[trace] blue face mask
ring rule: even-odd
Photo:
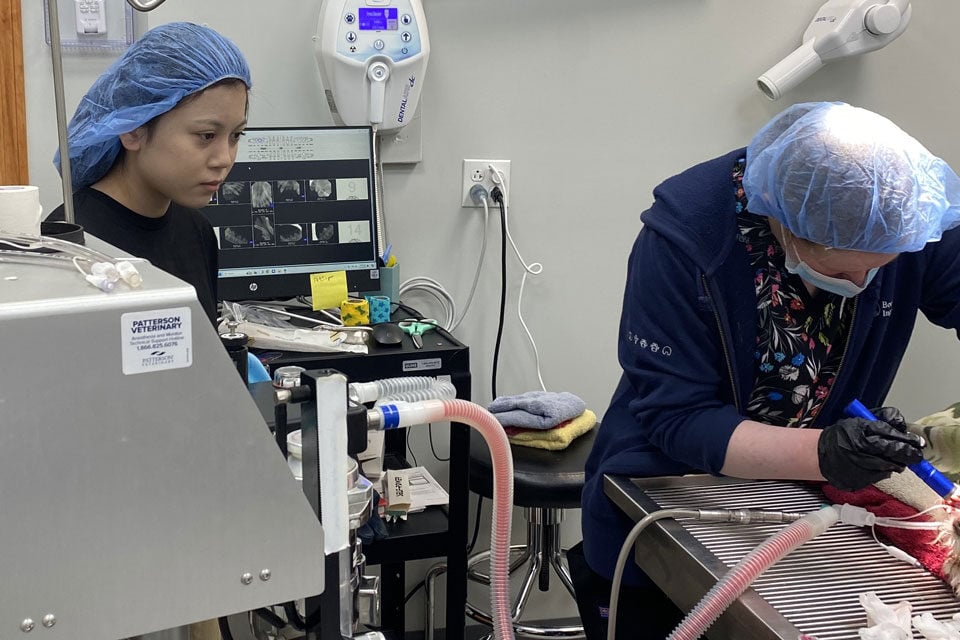
[[[792,244],[784,242],[785,268],[816,288],[836,294],[846,298],[852,298],[863,292],[874,278],[880,268],[873,268],[868,271],[862,285],[858,285],[849,280],[828,276],[820,273],[812,268],[799,258],[794,246],[787,250],[786,244]]]

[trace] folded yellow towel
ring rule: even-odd
[[[536,429],[524,430],[516,435],[508,436],[508,440],[513,444],[549,450],[563,450],[576,438],[590,431],[597,423],[596,415],[588,408],[581,415],[554,428],[544,430]]]

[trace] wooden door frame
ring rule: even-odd
[[[15,185],[29,183],[26,116],[25,109],[25,84],[24,71],[21,0],[0,0],[0,66],[0,184]]]

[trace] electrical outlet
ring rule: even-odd
[[[76,22],[77,33],[83,35],[88,35],[103,34],[107,32],[105,12],[105,0],[75,0]]]
[[[504,195],[504,204],[508,205],[508,194],[511,187],[510,176],[510,160],[501,160],[464,159],[462,175],[462,207],[483,207],[482,203],[476,205],[470,195],[470,190],[476,185],[482,185],[489,195],[495,186],[499,186]],[[490,166],[498,170],[506,187],[498,185],[494,180],[495,175]],[[496,206],[491,197],[487,200],[491,209]]]

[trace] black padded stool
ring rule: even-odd
[[[565,560],[565,551],[561,546],[559,526],[565,509],[579,509],[584,481],[584,468],[598,429],[598,424],[591,431],[576,439],[564,450],[552,451],[515,445],[511,447],[514,459],[514,506],[524,507],[524,516],[528,522],[526,545],[511,545],[511,573],[523,566],[527,567],[512,613],[516,635],[526,637],[585,638],[582,625],[556,627],[522,624],[520,620],[535,579],[541,592],[549,589],[551,568],[575,600],[574,588]],[[471,433],[470,464],[470,490],[486,498],[492,498],[492,465],[486,444],[478,434]],[[468,561],[468,578],[489,585],[490,578],[473,567],[488,559],[490,551],[474,554]],[[489,626],[492,622],[490,614],[475,607],[467,601],[467,616]]]

